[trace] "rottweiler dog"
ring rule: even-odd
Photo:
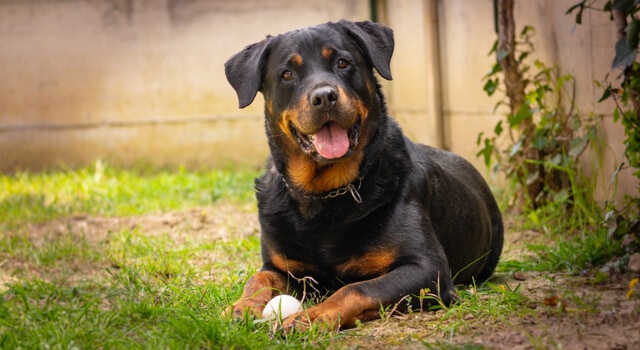
[[[492,274],[502,251],[503,229],[501,213],[487,184],[475,168],[460,156],[410,141],[395,121],[387,115],[384,97],[373,70],[384,78],[391,80],[390,63],[394,46],[392,29],[367,21],[353,22],[343,20],[336,23],[331,22],[274,36],[248,46],[225,63],[226,77],[238,96],[240,108],[250,105],[259,91],[264,95],[265,127],[271,155],[267,161],[265,173],[255,183],[261,230],[262,269],[247,281],[241,298],[226,311],[238,318],[246,312],[258,316],[271,298],[281,293],[300,296],[314,290],[329,298],[283,320],[284,331],[308,329],[312,322],[333,329],[352,327],[357,323],[379,318],[381,309],[392,306],[400,310],[424,308],[434,303],[448,305],[455,300],[454,285],[485,281]]]

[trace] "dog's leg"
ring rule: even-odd
[[[282,293],[286,293],[287,282],[282,274],[272,271],[260,271],[249,278],[245,286],[241,298],[230,307],[225,310],[224,315],[240,318],[247,312],[260,319],[263,310],[268,301],[272,299],[273,297]]]
[[[283,331],[287,333],[294,330],[304,331],[310,328],[311,323],[316,323],[322,329],[327,331],[353,327],[358,321],[363,322],[380,318],[382,309],[397,303],[402,303],[404,297],[414,294],[414,299],[418,299],[421,288],[428,288],[431,294],[436,295],[440,304],[447,306],[454,300],[452,283],[449,275],[443,276],[436,271],[431,270],[431,273],[425,274],[423,269],[414,265],[402,267],[380,277],[365,281],[349,284],[341,288],[325,301],[299,313],[290,316],[283,323]],[[412,300],[412,305],[416,305],[416,300]],[[402,310],[406,305],[400,305]],[[428,305],[434,302],[427,302]],[[424,276],[434,276],[428,278]]]
[[[311,323],[315,323],[325,331],[337,330],[342,327],[347,328],[354,326],[358,320],[363,322],[380,318],[380,311],[381,301],[360,292],[355,284],[351,284],[340,289],[325,301],[302,312],[291,316],[284,321],[282,327],[284,332],[288,333],[294,330],[301,331],[305,331],[311,327]]]

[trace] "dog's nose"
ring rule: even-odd
[[[324,86],[316,89],[311,93],[310,100],[312,106],[316,108],[323,109],[321,108],[328,109],[334,106],[338,99],[338,92],[333,88],[328,86]]]

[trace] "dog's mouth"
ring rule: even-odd
[[[325,123],[322,127],[312,134],[305,134],[299,131],[290,123],[289,127],[292,133],[302,150],[313,157],[329,160],[336,160],[344,157],[348,155],[350,150],[358,146],[361,126],[361,121],[359,117],[354,126],[349,129],[345,129],[337,123],[332,121]]]

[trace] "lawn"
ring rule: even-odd
[[[93,166],[78,170],[0,175],[0,348],[103,349],[214,348],[267,349],[326,348],[384,348],[413,349],[436,348],[640,348],[640,302],[628,276],[600,271],[604,259],[620,248],[606,239],[606,231],[598,230],[561,238],[523,224],[523,218],[507,216],[507,247],[494,279],[483,285],[458,287],[462,303],[448,309],[399,315],[391,309],[381,310],[381,319],[350,330],[327,334],[315,331],[282,338],[271,324],[247,319],[235,321],[222,317],[220,312],[239,296],[244,282],[259,266],[259,230],[253,190],[254,171],[221,171],[201,172],[115,169],[98,162]]]

